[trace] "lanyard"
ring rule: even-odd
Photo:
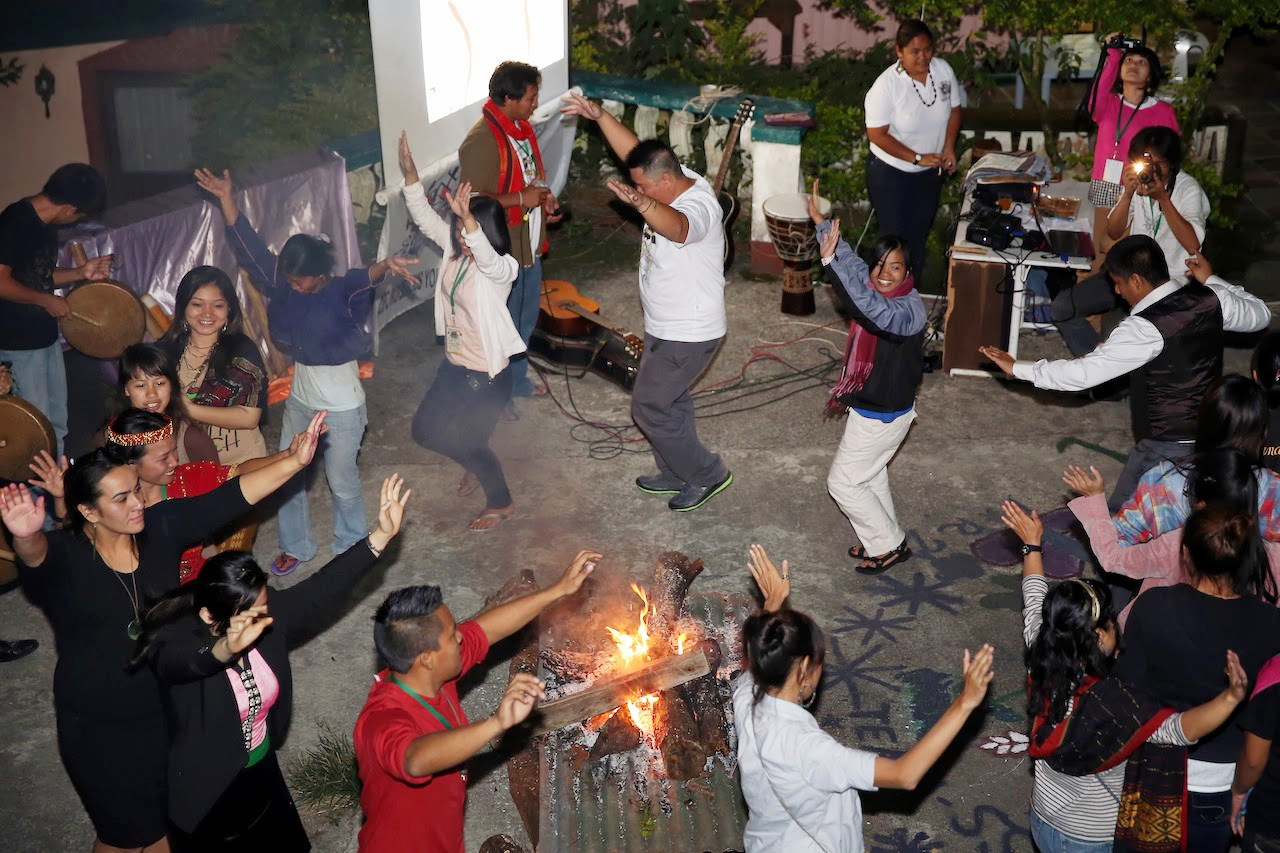
[[[1123,96],[1119,97],[1119,104],[1117,113],[1115,143],[1113,151],[1113,156],[1118,155],[1118,146],[1121,139],[1126,132],[1139,112],[1142,103],[1145,103],[1145,94],[1143,100],[1137,107],[1134,107],[1132,114],[1122,127],[1120,123],[1125,103]]]
[[[428,703],[420,696],[397,679],[392,675],[391,680],[396,686],[419,703],[441,722],[447,730],[452,730],[454,727],[444,715],[438,710]],[[449,702],[447,695],[445,695],[445,701]]]
[[[454,301],[457,288],[463,280],[468,270],[471,259],[465,258],[459,268],[449,294],[449,299],[451,315],[456,315]]]
[[[1153,239],[1158,236],[1159,231],[1163,221],[1163,212],[1161,211],[1158,216],[1154,213],[1157,207],[1155,203],[1148,196],[1147,200],[1148,206],[1149,221],[1154,222],[1153,231],[1151,235]]]

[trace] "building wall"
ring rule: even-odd
[[[113,41],[93,44],[7,53],[2,56],[6,63],[15,56],[25,67],[21,78],[15,85],[0,87],[0,116],[4,116],[3,129],[0,133],[0,208],[21,197],[37,193],[51,172],[67,162],[89,162],[78,64],[80,60],[121,43]],[[43,63],[55,76],[55,90],[50,103],[50,118],[45,118],[43,101],[36,95],[34,80]]]

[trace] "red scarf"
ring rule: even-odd
[[[513,121],[500,110],[493,100],[489,99],[484,104],[483,115],[497,145],[499,160],[499,178],[498,193],[519,192],[526,187],[523,171],[513,154],[509,139],[530,142],[537,169],[538,179],[545,179],[545,173],[534,129],[528,121]],[[508,209],[509,226],[517,229],[523,221],[524,213],[522,206],[518,205]]]
[[[827,406],[828,412],[837,413],[846,408],[843,398],[862,389],[873,368],[878,340],[878,336],[856,319],[850,325],[841,380],[831,389]],[[909,274],[896,288],[883,294],[886,298],[895,299],[910,293],[914,286],[914,277]],[[874,288],[874,284],[869,278],[865,286]]]

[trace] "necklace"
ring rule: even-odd
[[[936,84],[933,79],[930,71],[927,75],[926,80],[929,84],[932,92],[932,100],[926,102],[923,97],[922,92],[922,85],[918,86],[917,82],[908,75],[913,90],[922,104],[926,107],[932,107],[937,101],[938,94]]]
[[[93,530],[92,545],[96,556],[118,581],[128,596],[134,612],[134,618],[128,625],[126,631],[130,639],[136,641],[141,635],[140,596],[137,589],[136,578],[137,566],[130,574],[132,586],[132,593],[119,574],[107,561],[106,558],[99,550],[96,543],[96,523]],[[131,533],[130,538],[131,552],[136,563],[136,541]]]
[[[203,382],[213,350],[216,346],[216,342],[203,351],[189,341],[180,359],[181,372],[192,378],[185,386],[184,391],[189,398],[194,398]],[[188,356],[193,353],[197,363],[192,362]]]

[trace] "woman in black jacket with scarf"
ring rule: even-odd
[[[266,575],[247,552],[227,552],[210,559],[196,581],[170,592],[149,610],[133,665],[150,662],[162,683],[171,721],[169,757],[169,814],[175,828],[170,838],[176,851],[254,850],[305,851],[311,848],[273,752],[287,732],[291,711],[292,685],[289,649],[313,632],[345,598],[399,530],[410,491],[402,491],[403,480],[394,474],[382,483],[378,528],[315,574],[289,589],[268,591]]]

